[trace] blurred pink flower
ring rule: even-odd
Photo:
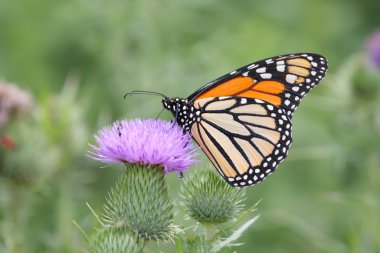
[[[0,129],[4,128],[7,123],[12,115],[16,113],[26,112],[31,107],[32,103],[32,99],[30,94],[20,89],[14,85],[8,84],[0,80]]]
[[[171,172],[181,172],[188,169],[195,161],[196,154],[190,136],[184,132],[179,126],[171,122],[159,120],[143,120],[137,119],[135,120],[115,122],[110,126],[107,126],[100,130],[95,137],[98,146],[90,145],[95,152],[90,152],[90,157],[104,163],[133,163],[147,165],[158,165],[163,167],[166,173]]]
[[[370,64],[378,69],[380,69],[380,29],[379,29],[373,33],[368,40],[367,45],[367,51],[370,62]]]
[[[16,144],[9,136],[5,135],[0,137],[0,141],[3,147],[7,149],[14,149],[16,146]]]

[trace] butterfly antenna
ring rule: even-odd
[[[166,98],[168,97],[163,94],[158,92],[150,91],[135,90],[135,91],[130,92],[126,93],[123,97],[125,99],[129,96],[135,95],[138,94],[153,95],[160,96]]]

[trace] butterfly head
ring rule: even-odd
[[[177,98],[169,98],[167,97],[162,100],[162,101],[164,108],[170,111],[171,111],[174,116],[180,112],[183,107],[187,105],[187,101],[185,99]]]
[[[180,126],[186,131],[189,131],[192,124],[195,120],[195,117],[191,116],[193,115],[194,108],[193,105],[189,103],[186,99],[178,98],[164,98],[162,101],[164,108],[172,112],[173,116],[175,117],[178,124]]]

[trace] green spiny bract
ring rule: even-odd
[[[245,198],[245,190],[234,188],[230,186],[218,175],[212,171],[208,170],[203,171],[199,171],[186,179],[182,189],[182,193],[184,200],[183,205],[190,217],[204,224],[219,224],[227,221],[235,217],[235,216],[242,207],[242,202]]]
[[[106,227],[107,226],[126,229],[141,239],[146,240],[166,240],[170,239],[173,233],[173,228],[172,224],[173,216],[173,204],[168,195],[167,187],[164,178],[163,169],[159,167],[150,167],[133,164],[127,166],[123,176],[118,181],[116,185],[110,192],[106,201],[104,217]]]
[[[117,253],[124,252],[133,253],[137,253],[141,252],[136,239],[125,231],[124,230],[112,228],[113,229],[106,229],[100,232],[93,242],[91,249],[91,253]]]

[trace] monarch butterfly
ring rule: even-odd
[[[276,169],[280,162],[285,159],[292,141],[291,131],[292,127],[291,118],[301,99],[315,86],[321,81],[327,70],[327,59],[320,55],[309,53],[297,53],[277,56],[249,64],[216,79],[205,85],[185,99],[179,98],[169,98],[162,94],[157,93],[165,98],[162,101],[164,108],[172,112],[179,126],[189,133],[204,152],[222,177],[231,185],[235,187],[243,187],[253,185],[262,181]]]

